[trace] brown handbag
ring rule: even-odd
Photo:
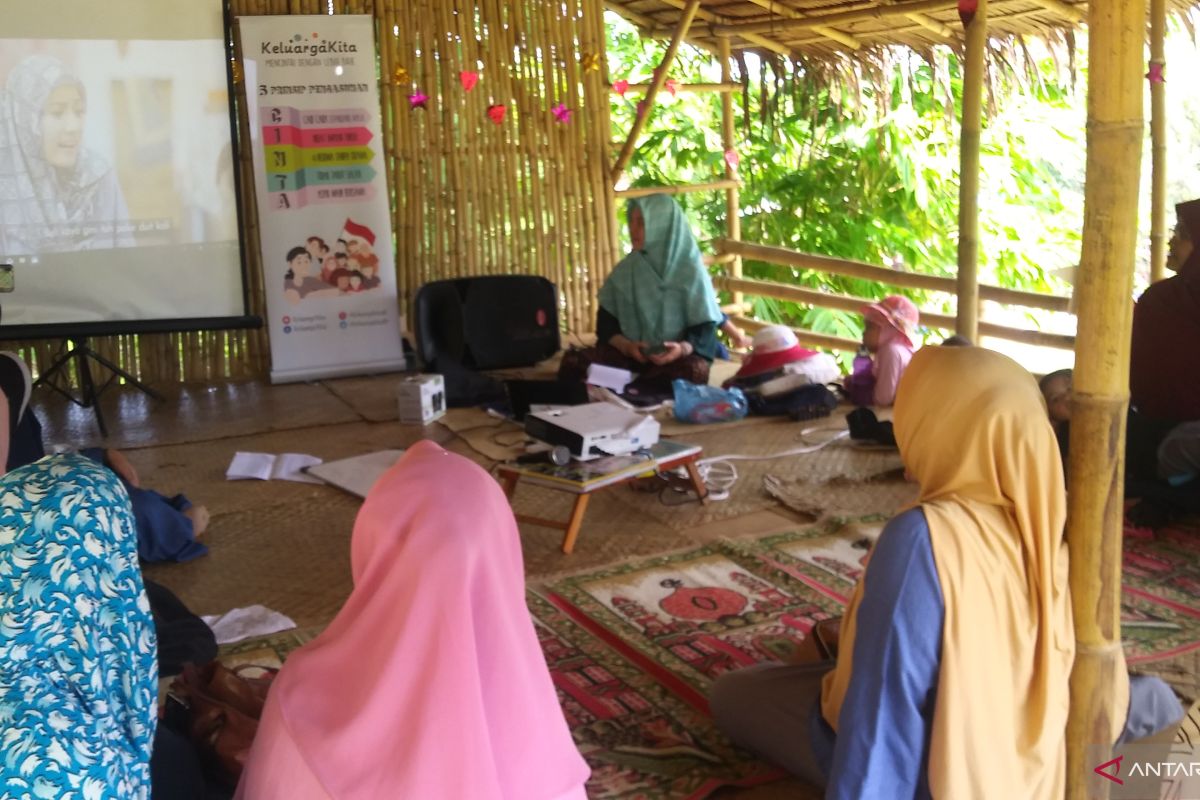
[[[203,666],[185,665],[183,673],[172,685],[172,690],[184,700],[190,709],[190,738],[201,754],[230,786],[236,785],[245,765],[258,725],[274,671],[267,671],[268,678],[246,678],[240,672],[249,669],[263,669],[252,665],[244,665],[232,670],[214,660]]]

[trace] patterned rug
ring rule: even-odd
[[[573,576],[529,591],[527,598],[544,652],[575,740],[593,770],[587,793],[592,800],[702,799],[721,786],[752,786],[778,779],[782,773],[732,746],[712,725],[705,698],[710,682],[723,673],[761,661],[785,658],[818,620],[840,614],[885,518],[832,521],[806,530],[755,540],[727,542]],[[1147,672],[1200,649],[1200,527],[1178,527],[1154,533],[1132,529],[1126,531],[1123,613],[1124,644],[1129,664]],[[224,647],[223,660],[269,664],[272,654],[279,660],[318,632],[310,629]]]

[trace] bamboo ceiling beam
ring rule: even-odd
[[[680,20],[679,25],[655,73],[650,87],[647,91],[644,102],[638,110],[630,133],[611,170],[610,179],[614,186],[619,182],[632,155],[639,137],[652,111],[657,94],[666,81],[669,68],[700,7],[701,0],[690,0]]]
[[[791,49],[770,38],[761,36],[757,32],[737,33],[753,45],[787,56],[793,55]],[[695,35],[714,37],[721,36],[715,30],[720,26],[726,24],[728,20],[714,13],[699,9],[696,14],[696,18],[709,24],[707,32],[703,33],[699,29]],[[685,0],[660,0],[665,4],[680,10],[685,10]],[[770,32],[769,28],[766,32]]]
[[[978,267],[979,233],[979,191],[983,85],[987,67],[987,50],[988,0],[978,0],[976,11],[966,27],[966,38],[961,109],[960,164],[956,296],[957,333],[974,342],[978,337],[979,309]]]
[[[1088,64],[1088,107],[1083,238],[1077,289],[1079,313],[1069,445],[1067,542],[1076,652],[1070,683],[1065,797],[1069,800],[1106,796],[1091,793],[1092,766],[1103,761],[1126,716],[1128,688],[1121,638],[1122,531],[1125,433],[1129,391],[1130,342],[1142,140],[1145,135],[1142,89],[1147,3],[1128,0],[1089,0],[1088,30],[1091,52],[1104,54]]]
[[[613,191],[616,197],[630,198],[643,197],[656,194],[676,195],[709,191],[726,190],[740,186],[740,182],[735,179],[732,180],[722,180],[705,183],[695,184],[667,185],[636,187]]]
[[[712,28],[714,35],[732,35],[743,36],[765,32],[777,32],[809,30],[819,26],[830,26],[845,23],[884,19],[915,13],[938,12],[957,8],[957,0],[919,0],[915,2],[898,3],[893,5],[872,7],[818,16],[812,16],[800,19],[775,19],[738,23],[714,24]]]
[[[780,4],[774,0],[749,0],[752,4],[764,9],[771,13],[787,19],[805,19],[807,16],[787,6]],[[813,29],[830,40],[836,41],[854,50],[862,48],[862,43],[853,36],[838,30],[823,25]]]
[[[1165,84],[1165,54],[1164,45],[1166,22],[1166,0],[1150,0],[1150,43],[1149,84],[1151,100],[1151,131],[1152,153],[1150,261],[1151,283],[1162,280],[1165,276],[1167,241],[1167,115]]]
[[[904,16],[919,26],[949,41],[957,41],[958,37],[950,27],[924,14],[918,13],[906,13]]]
[[[723,240],[714,240],[714,247],[720,252],[731,252],[747,258],[768,263],[852,277],[907,288],[954,293],[956,280],[950,277],[898,271],[849,260],[800,252],[781,247]],[[981,299],[1007,305],[1017,305],[1061,312],[1069,312],[1070,298],[1056,295],[1022,291],[987,285],[980,285]]]
[[[1060,17],[1064,18],[1074,24],[1081,24],[1085,19],[1085,14],[1081,9],[1060,0],[1033,0],[1036,4]]]
[[[661,38],[661,25],[658,21],[651,17],[631,10],[622,4],[613,0],[605,0],[604,7],[612,11],[639,28],[646,38]],[[715,44],[696,37],[694,28],[687,40],[689,44],[708,51],[715,55],[717,54],[717,48]]]
[[[743,87],[739,84],[730,82],[717,83],[677,84],[674,91],[681,93],[704,93],[723,92],[727,93],[740,91]],[[646,93],[652,84],[629,84],[625,89],[625,93]]]

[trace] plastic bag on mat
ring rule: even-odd
[[[699,424],[730,421],[740,419],[746,416],[748,412],[747,398],[739,388],[725,389],[707,385],[698,385],[682,379],[675,379],[672,384],[674,392],[674,412],[677,419],[684,422]]]

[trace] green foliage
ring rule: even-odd
[[[957,113],[962,84],[958,60],[943,48],[924,55],[897,49],[882,53],[874,66],[848,66],[837,75],[796,62],[761,61],[749,54],[740,59],[737,146],[741,159],[742,239],[922,273],[952,275],[956,269],[959,152]],[[1077,263],[1082,212],[1074,169],[1082,176],[1083,129],[1080,104],[1060,65],[1048,52],[1038,60],[1021,47],[1021,69],[994,75],[991,100],[1005,111],[988,113],[983,136],[981,199],[981,279],[1004,286],[1043,291],[1063,289],[1050,272]],[[703,182],[724,176],[719,94],[661,94],[629,170],[632,186]],[[632,28],[610,13],[608,54],[610,78],[648,83],[662,55],[663,43],[641,40]],[[856,315],[755,298],[754,315],[844,336],[859,337],[861,322]],[[878,298],[894,289],[870,282],[748,261],[745,275]],[[725,235],[725,193],[713,192],[679,197],[705,239]],[[669,75],[680,83],[719,81],[719,69],[708,54],[685,47]],[[620,142],[633,123],[638,98],[631,94],[613,106],[613,138]],[[908,291],[922,308],[953,308],[953,297]]]

